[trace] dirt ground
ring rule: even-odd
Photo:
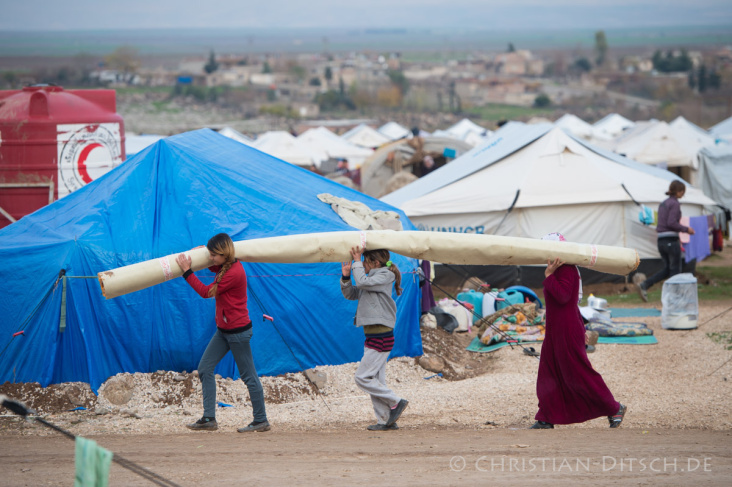
[[[522,429],[498,429],[487,432],[461,427],[450,429],[415,428],[407,426],[395,432],[377,433],[361,430],[290,432],[272,431],[260,434],[206,433],[159,436],[103,436],[94,438],[101,444],[127,459],[143,465],[158,474],[180,485],[249,485],[256,486],[309,485],[548,485],[601,485],[728,486],[732,477],[732,432],[712,431],[618,429],[614,430],[577,430],[533,431]],[[34,437],[6,438],[0,443],[0,467],[3,473],[3,486],[69,486],[74,473],[73,447],[70,440],[57,436],[45,438]],[[110,474],[110,485],[142,486],[153,484],[113,463]]]

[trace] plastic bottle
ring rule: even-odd
[[[489,291],[483,295],[482,310],[482,317],[488,316],[492,314],[496,311],[495,305],[498,294],[498,289],[494,288]]]

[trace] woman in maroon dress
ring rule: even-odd
[[[585,349],[585,328],[578,306],[581,290],[581,278],[576,265],[564,265],[560,258],[548,262],[543,284],[546,303],[546,333],[541,350],[537,384],[537,394],[540,407],[535,417],[536,422],[530,429],[552,429],[555,424],[579,423],[607,415],[611,428],[619,427],[627,408],[615,400],[599,373],[592,368]],[[565,240],[558,234],[549,234],[557,236],[546,240]]]

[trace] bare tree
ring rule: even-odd
[[[134,73],[138,70],[141,64],[137,49],[130,46],[121,46],[104,58],[105,63],[110,69],[114,69],[121,72],[126,75]]]

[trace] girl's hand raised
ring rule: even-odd
[[[183,253],[181,253],[176,257],[176,261],[179,266],[184,273],[191,268],[192,259],[190,257]]]
[[[350,261],[346,262],[342,262],[342,276],[350,276],[352,263],[353,262]]]
[[[562,262],[558,257],[552,262],[550,258],[547,262],[547,267],[545,271],[545,277],[548,277],[554,273],[557,269],[563,265],[565,265],[564,264],[563,260]]]
[[[362,258],[362,249],[359,247],[352,247],[350,251],[353,261],[360,262]]]

